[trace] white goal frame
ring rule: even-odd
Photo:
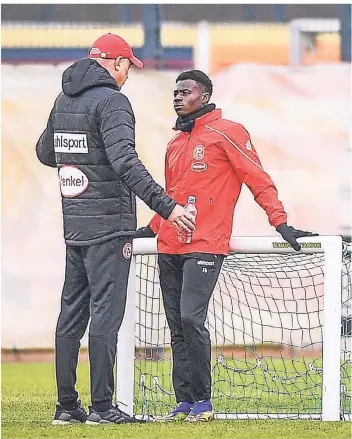
[[[324,301],[323,322],[329,322],[323,326],[323,372],[322,415],[300,415],[270,414],[270,418],[317,418],[326,421],[340,421],[340,360],[341,338],[341,282],[342,260],[342,238],[338,236],[320,236],[298,239],[302,246],[301,253],[324,253]],[[135,328],[136,286],[136,256],[156,254],[157,247],[155,238],[138,238],[133,241],[133,254],[130,271],[125,315],[119,332],[117,348],[116,388],[117,400],[122,409],[130,415],[134,414],[134,394]],[[250,253],[255,254],[284,253],[297,253],[280,237],[232,237],[230,243],[231,253]],[[233,415],[220,413],[215,415],[218,419],[243,418],[268,418],[268,415],[254,414]]]
[[[302,60],[305,49],[315,50],[316,40],[317,35],[325,33],[338,33],[340,30],[340,19],[298,19],[291,21],[289,25],[290,43],[290,66],[296,66],[300,65]]]

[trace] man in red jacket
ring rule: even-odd
[[[314,235],[310,232],[304,232],[287,225],[287,216],[282,204],[279,200],[277,190],[269,175],[264,171],[249,134],[242,125],[222,118],[221,110],[209,103],[213,88],[210,78],[201,71],[193,70],[179,74],[174,92],[174,108],[178,116],[175,128],[177,135],[168,143],[165,164],[166,191],[178,204],[185,205],[190,195],[195,197],[197,210],[196,227],[190,243],[179,242],[176,226],[156,215],[147,227],[138,230],[136,236],[158,236],[158,259],[160,282],[167,321],[170,328],[173,363],[172,379],[178,406],[162,419],[166,421],[180,419],[191,421],[210,421],[214,418],[211,400],[211,344],[208,330],[204,326],[209,302],[217,281],[224,258],[228,254],[234,211],[243,183],[247,185],[253,194],[256,202],[266,211],[270,223],[295,250],[300,251],[300,246],[296,238]]]

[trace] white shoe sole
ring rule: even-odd
[[[52,423],[52,425],[70,425],[74,422],[73,421],[69,421],[57,420],[53,420]]]
[[[202,417],[197,418],[197,415],[187,417],[185,420],[185,422],[211,422],[213,421],[215,417],[214,416],[214,412],[212,412],[208,414],[206,418],[200,418]]]
[[[73,419],[69,421],[59,420],[54,420],[52,421],[52,425],[67,425],[76,424],[80,424],[81,422],[74,419]]]

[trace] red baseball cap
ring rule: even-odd
[[[91,48],[88,53],[88,57],[91,58],[115,59],[120,56],[129,59],[137,68],[141,69],[144,65],[141,60],[134,56],[132,49],[128,43],[124,39],[119,36],[115,34],[108,33],[103,35],[96,40],[93,44]]]

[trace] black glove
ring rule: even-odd
[[[137,229],[133,237],[135,238],[148,237],[155,237],[156,235],[148,225],[148,226]]]
[[[289,226],[285,223],[279,225],[276,229],[281,235],[285,241],[286,241],[292,246],[294,250],[298,251],[302,249],[301,248],[300,244],[295,240],[298,238],[310,236],[320,236],[316,233],[314,233],[306,231],[297,230],[291,226]]]

